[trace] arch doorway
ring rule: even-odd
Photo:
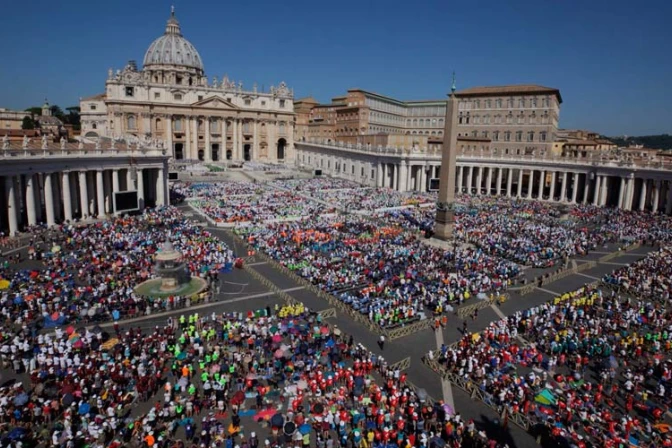
[[[198,152],[198,160],[200,161],[204,161],[204,157],[205,151],[203,149],[199,149]]]
[[[220,157],[219,156],[219,144],[212,144],[212,153],[211,151],[213,161],[219,161]]]
[[[184,147],[183,143],[176,143],[174,147],[174,157],[176,160],[180,160],[184,159]]]
[[[280,160],[284,160],[285,156],[285,150],[287,142],[284,138],[282,138],[278,140],[277,145],[277,159]]]
[[[245,144],[244,147],[244,161],[251,161],[251,145],[249,144]]]
[[[227,151],[226,149],[226,160],[232,160],[232,150],[228,149]]]
[[[90,131],[86,133],[84,137],[89,138],[99,138],[99,136],[96,132]]]

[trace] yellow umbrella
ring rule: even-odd
[[[9,288],[10,284],[11,283],[7,280],[3,279],[1,280],[0,281],[0,290],[4,290],[8,288]]]

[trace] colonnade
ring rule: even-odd
[[[2,205],[0,216],[0,224],[12,235],[26,227],[42,224],[53,226],[61,222],[68,222],[74,219],[100,218],[115,213],[114,200],[114,193],[122,191],[138,191],[138,207],[167,205],[169,201],[167,186],[167,174],[163,168],[138,168],[84,169],[34,173],[28,172],[4,175],[0,184],[3,193],[0,198]]]
[[[393,163],[378,162],[377,166],[376,175],[376,185],[379,187],[387,187],[402,191],[427,191],[429,179],[434,178],[438,178],[440,171],[440,166],[429,164],[415,164],[411,162]]]

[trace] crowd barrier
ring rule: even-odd
[[[500,297],[491,297],[486,300],[480,300],[475,303],[467,305],[457,308],[456,313],[457,317],[464,318],[470,316],[474,311],[483,309],[498,303],[502,298],[504,302],[509,300],[511,296],[507,293],[498,295]]]

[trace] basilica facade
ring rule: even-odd
[[[173,10],[166,26],[165,33],[153,42],[145,53],[142,70],[132,60],[121,70],[109,70],[105,93],[80,99],[82,130],[83,137],[94,139],[101,137],[145,141],[152,140],[165,148],[174,161],[248,161],[289,163],[295,159],[293,93],[284,82],[270,88],[268,92],[260,91],[255,84],[251,89],[245,89],[242,82],[236,82],[225,76],[220,81],[214,76],[210,81],[206,76],[202,59],[195,47],[183,37],[179,23]]]

